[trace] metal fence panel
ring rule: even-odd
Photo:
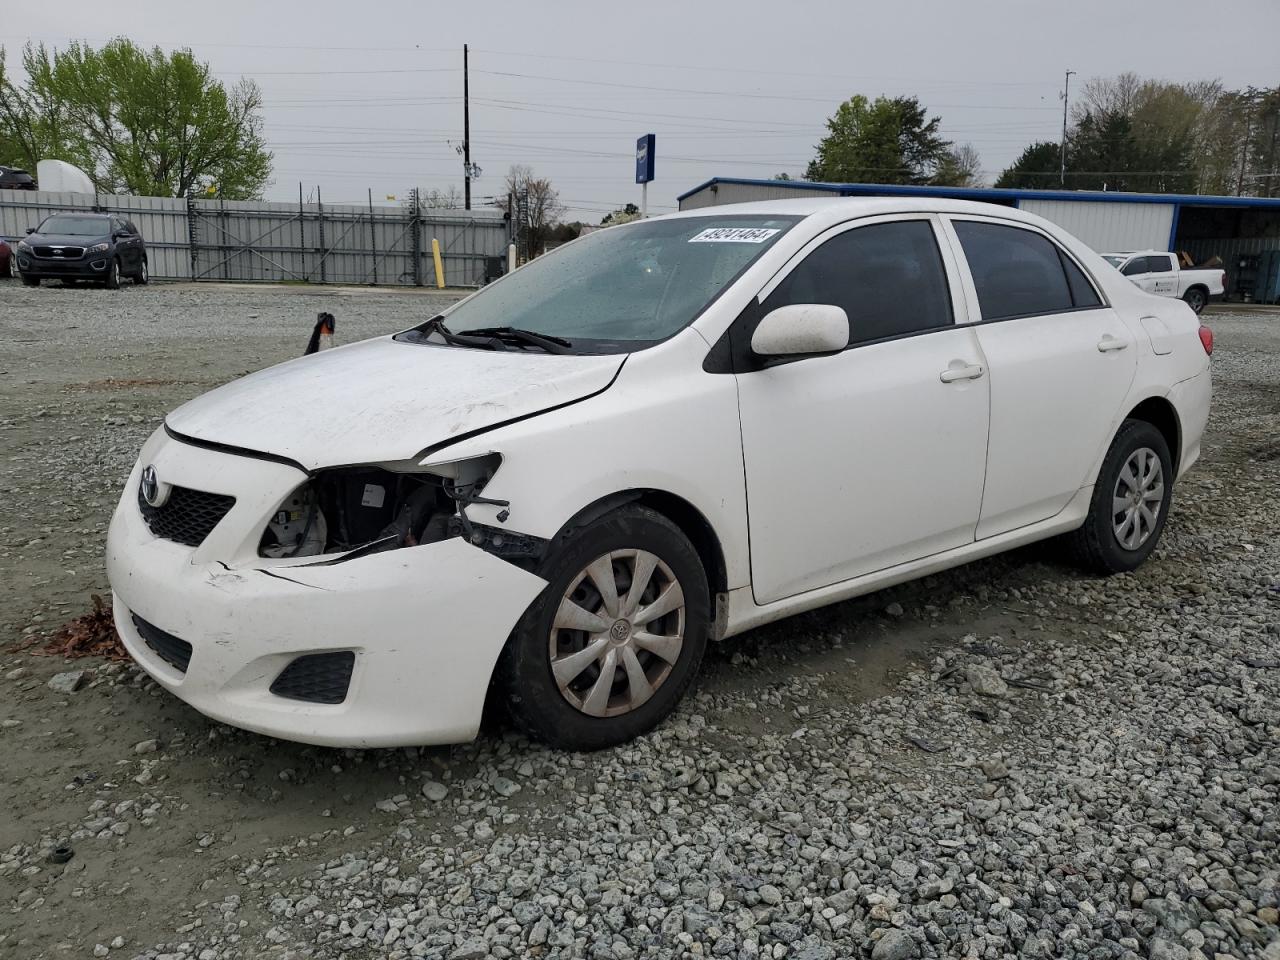
[[[134,222],[147,240],[151,275],[158,279],[412,285],[436,283],[430,239],[439,239],[446,281],[452,286],[472,286],[484,282],[486,257],[503,257],[508,241],[507,226],[499,211],[422,209],[416,218],[405,208],[280,202],[116,196],[0,190],[0,237],[19,239],[46,216],[60,210],[99,209],[121,214]]]

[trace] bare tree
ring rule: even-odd
[[[566,208],[559,198],[558,192],[547,178],[537,177],[529,166],[516,164],[509,169],[505,183],[507,195],[515,200],[515,211],[508,210],[507,197],[501,198],[495,203],[513,218],[517,234],[524,247],[526,256],[531,257],[541,252],[552,229],[565,214]]]
[[[932,182],[938,185],[960,187],[977,187],[984,186],[981,175],[981,158],[975,147],[970,142],[948,150],[940,162]]]
[[[1151,85],[1151,81],[1144,81],[1134,72],[1126,72],[1113,77],[1093,77],[1086,82],[1072,109],[1073,119],[1078,124],[1088,115],[1108,115],[1131,116],[1136,108],[1144,88]]]
[[[456,185],[451,184],[446,190],[433,189],[426,192],[423,199],[423,205],[428,208],[455,210],[464,207],[464,199],[463,194]]]

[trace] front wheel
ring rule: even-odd
[[[105,286],[109,289],[114,290],[119,289],[121,273],[120,268],[120,263],[118,259],[113,258],[108,267],[108,272],[105,281]]]
[[[1198,287],[1189,289],[1185,294],[1183,298],[1186,303],[1191,307],[1196,314],[1201,314],[1207,303],[1207,296],[1204,290]]]
[[[503,654],[499,675],[512,719],[529,734],[553,746],[574,750],[593,750],[615,745],[647,732],[672,711],[693,681],[705,651],[710,627],[710,601],[705,571],[689,539],[666,517],[642,507],[628,505],[577,530],[552,549],[539,572],[549,583],[515,627]]]
[[[1145,421],[1125,420],[1111,444],[1094,487],[1089,513],[1083,526],[1068,537],[1073,554],[1083,567],[1098,573],[1111,574],[1133,570],[1146,560],[1156,546],[1165,525],[1172,494],[1174,471],[1167,443],[1159,430]]]
[[[140,267],[134,278],[135,285],[145,285],[149,283],[149,278],[148,265],[145,257],[141,262]]]

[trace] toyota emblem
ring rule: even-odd
[[[157,507],[161,502],[161,491],[156,470],[153,465],[149,465],[144,468],[141,476],[140,491],[144,499],[150,506]]]

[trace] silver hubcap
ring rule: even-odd
[[[1140,448],[1127,459],[1119,474],[1113,493],[1113,532],[1120,545],[1128,550],[1136,550],[1146,542],[1155,531],[1164,496],[1164,488],[1161,462],[1157,454],[1149,448]]]
[[[578,710],[591,716],[608,717],[625,714],[645,703],[670,674],[681,653],[685,626],[685,602],[681,586],[668,566],[654,554],[640,550],[620,550],[598,557],[575,577],[561,599],[550,634],[549,651],[551,670],[563,697]]]

